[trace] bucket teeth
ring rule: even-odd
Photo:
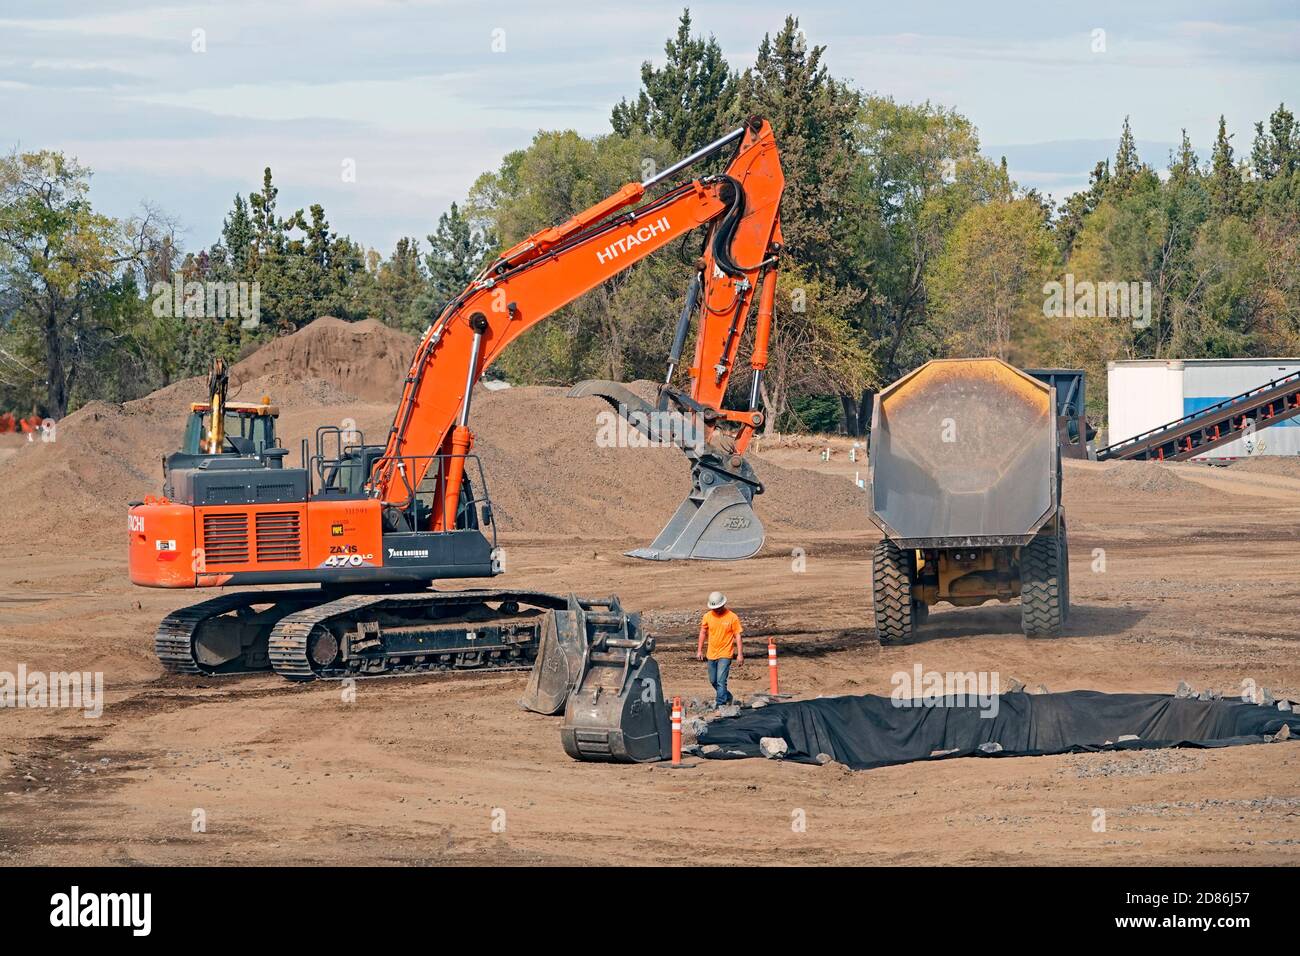
[[[620,413],[629,424],[655,443],[670,443],[673,435],[662,433],[662,424],[666,416],[659,414],[664,410],[637,395],[621,383],[604,380],[587,380],[574,385],[567,397],[599,397]]]

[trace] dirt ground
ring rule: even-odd
[[[359,682],[355,702],[344,702],[339,685],[292,686],[272,675],[213,680],[161,676],[149,639],[159,617],[194,596],[131,588],[121,550],[74,551],[36,541],[9,541],[0,579],[0,670],[103,670],[108,704],[98,720],[58,710],[7,710],[0,719],[0,861],[11,864],[529,863],[898,864],[1280,864],[1300,862],[1300,747],[1285,743],[1233,748],[931,762],[863,772],[760,760],[707,761],[689,770],[574,763],[561,750],[558,721],[518,709],[524,674],[402,677]],[[774,533],[760,558],[729,565],[650,565],[620,556],[634,540],[513,535],[506,539],[511,583],[558,591],[619,594],[627,606],[647,611],[669,692],[703,698],[708,685],[692,654],[693,623],[708,589],[723,588],[750,626],[751,658],[736,673],[732,689],[743,695],[765,688],[764,637],[780,641],[783,689],[801,696],[890,692],[890,675],[903,669],[988,670],[1050,688],[1169,692],[1180,681],[1230,691],[1247,677],[1294,698],[1300,693],[1300,569],[1295,538],[1300,521],[1300,471],[1083,465],[1066,469],[1075,615],[1067,637],[1031,643],[1019,635],[1016,606],[937,610],[914,646],[881,649],[873,636],[867,587],[871,532]],[[842,444],[825,464],[811,445],[765,452],[785,467],[828,471],[842,481],[853,467]],[[1095,809],[1105,813],[1105,832],[1094,832]],[[798,573],[790,554],[798,547],[807,561]]]

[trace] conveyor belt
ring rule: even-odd
[[[1209,451],[1252,433],[1300,415],[1300,373],[1292,373],[1154,429],[1098,450],[1096,460],[1154,460],[1181,461],[1204,455]]]

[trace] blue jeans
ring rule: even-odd
[[[731,702],[732,696],[727,687],[727,682],[732,661],[729,657],[719,659],[711,659],[707,661],[709,680],[716,692],[715,707],[721,707]]]

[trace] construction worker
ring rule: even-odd
[[[738,616],[728,608],[726,596],[722,592],[715,591],[708,596],[707,609],[701,620],[697,650],[697,660],[707,660],[709,680],[715,691],[715,707],[720,708],[733,700],[727,685],[733,655],[738,665],[743,663],[742,625]]]

